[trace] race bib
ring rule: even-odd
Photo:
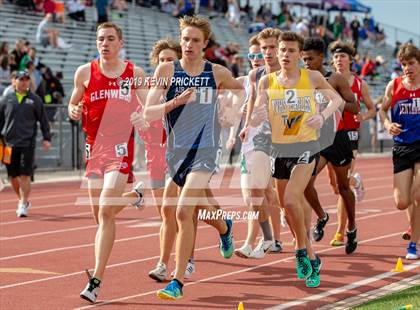
[[[86,160],[89,160],[90,159],[91,151],[91,145],[86,143],[85,146],[85,154]]]
[[[348,131],[348,134],[350,141],[358,141],[358,131]]]
[[[116,157],[123,157],[128,156],[128,150],[127,143],[123,143],[121,144],[115,145],[115,151]]]

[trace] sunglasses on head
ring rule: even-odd
[[[248,59],[251,60],[257,60],[255,59],[262,60],[263,58],[263,54],[261,53],[249,53],[248,55]]]
[[[26,81],[30,80],[30,77],[22,77],[17,80]]]

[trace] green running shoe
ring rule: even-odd
[[[319,257],[317,255],[315,260],[310,260],[312,267],[313,271],[311,275],[307,278],[306,279],[306,287],[309,287],[314,288],[319,286],[320,284],[320,272],[322,265],[322,263]]]
[[[233,238],[232,229],[233,224],[232,220],[228,219],[226,222],[228,230],[227,231],[224,235],[220,235],[220,251],[221,255],[225,258],[229,258],[233,255],[234,249],[234,242]]]
[[[158,291],[157,292],[157,296],[161,299],[171,300],[175,300],[179,299],[183,296],[182,289],[182,288],[176,280],[172,280],[165,288]]]
[[[302,250],[297,250],[296,253],[296,266],[298,279],[305,279],[309,277],[312,273],[312,266],[309,259],[307,255],[306,249]]]

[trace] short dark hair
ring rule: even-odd
[[[306,51],[313,50],[324,54],[326,46],[324,42],[321,38],[307,38],[304,40],[303,49],[301,50]]]
[[[279,42],[279,43],[283,41],[296,42],[298,43],[299,51],[301,51],[303,47],[304,40],[302,36],[294,32],[288,31],[281,33],[278,40]]]

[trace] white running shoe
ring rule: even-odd
[[[417,260],[419,257],[417,254],[409,253],[407,253],[405,258],[408,260]]]
[[[100,290],[100,282],[95,278],[91,278],[93,279],[90,279],[85,288],[80,294],[80,297],[92,303],[95,303],[96,300]]]
[[[241,248],[237,249],[234,250],[234,254],[242,258],[251,258],[251,254],[253,250],[250,244],[244,244]]]
[[[136,193],[138,197],[137,201],[131,204],[138,210],[142,210],[145,208],[144,199],[144,183],[141,181],[134,186],[134,187],[132,191]]]
[[[266,241],[262,238],[257,246],[252,252],[250,256],[251,258],[260,259],[264,258],[265,254],[269,251],[275,242],[273,241],[275,240],[266,240]]]
[[[196,271],[195,266],[195,265],[194,261],[189,260],[185,271],[184,276],[185,279],[189,279],[191,278],[193,273]],[[173,270],[171,274],[172,279],[175,276],[176,270]]]
[[[359,173],[355,173],[353,176],[355,179],[357,184],[353,187],[353,191],[357,202],[361,202],[363,199],[365,195],[365,191],[361,176]]]
[[[272,245],[269,250],[269,253],[278,253],[282,252],[282,245],[280,241],[276,240],[275,241]]]
[[[159,282],[163,282],[166,279],[167,275],[167,269],[166,264],[162,263],[163,262],[158,262],[158,263],[154,269],[149,272],[149,277]]]
[[[28,213],[28,211],[26,211],[30,208],[31,204],[28,202],[24,203],[20,203],[19,201],[18,207],[16,211],[17,217],[27,217]]]

